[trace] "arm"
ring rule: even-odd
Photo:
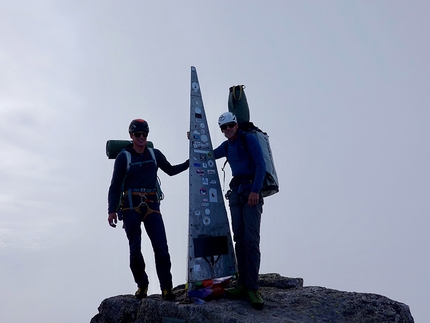
[[[226,157],[226,150],[225,146],[227,143],[227,141],[225,141],[219,145],[215,150],[214,148],[214,155],[215,159],[220,159],[218,158]]]
[[[257,138],[253,135],[247,135],[246,138],[249,152],[252,157],[254,164],[255,168],[255,172],[252,190],[255,193],[259,193],[263,186],[263,183],[266,171],[266,167],[261,147]]]
[[[111,182],[108,193],[108,221],[111,226],[115,228],[117,221],[117,212],[119,208],[122,194],[124,181],[126,174],[126,167],[127,169],[126,163],[127,163],[125,154],[119,154],[115,161],[113,173]]]
[[[184,162],[180,164],[175,165],[171,165],[167,160],[165,156],[158,149],[154,149],[154,153],[156,158],[157,166],[167,174],[170,176],[173,176],[178,174],[188,169],[189,165],[189,159]]]

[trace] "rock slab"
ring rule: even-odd
[[[228,323],[273,323],[277,322],[288,323],[317,323],[321,322],[344,323],[413,323],[414,321],[408,306],[380,295],[367,293],[346,292],[320,287],[311,286],[303,287],[303,278],[289,278],[276,274],[261,274],[259,282],[265,305],[261,311],[253,309],[248,300],[231,300],[223,298],[206,302],[200,305],[186,302],[186,292],[184,284],[173,289],[177,297],[177,302],[163,301],[160,295],[151,295],[142,300],[137,300],[131,295],[121,295],[105,299],[98,308],[99,312],[91,319],[90,323],[152,323],[156,322],[167,323],[201,323],[205,322]]]

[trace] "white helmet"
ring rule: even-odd
[[[229,112],[225,112],[219,117],[218,122],[218,123],[220,127],[225,124],[232,123],[237,123],[237,121],[236,117],[233,113]]]

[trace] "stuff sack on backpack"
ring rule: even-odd
[[[270,145],[269,138],[268,134],[257,127],[251,122],[246,122],[246,128],[242,127],[242,129],[244,132],[240,137],[241,143],[245,150],[250,154],[247,144],[246,137],[247,134],[254,135],[257,139],[261,148],[266,167],[266,173],[263,182],[263,186],[261,192],[262,196],[266,197],[270,196],[279,192],[279,184],[274,162],[273,154]],[[228,146],[227,144],[225,147],[227,157]],[[227,162],[229,160],[225,160],[224,167]]]
[[[244,90],[246,85],[236,85],[238,86],[233,86],[229,88],[228,106],[228,111],[232,113],[236,116],[239,126],[240,126],[244,123],[248,123],[250,120],[250,112],[246,96]]]

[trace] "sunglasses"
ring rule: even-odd
[[[226,130],[227,128],[227,127],[231,129],[231,128],[235,128],[233,127],[237,124],[235,123],[228,123],[230,124],[225,124],[221,126],[220,125],[221,130]]]
[[[137,138],[140,138],[141,136],[146,137],[148,136],[148,133],[146,132],[136,132],[132,134]]]

